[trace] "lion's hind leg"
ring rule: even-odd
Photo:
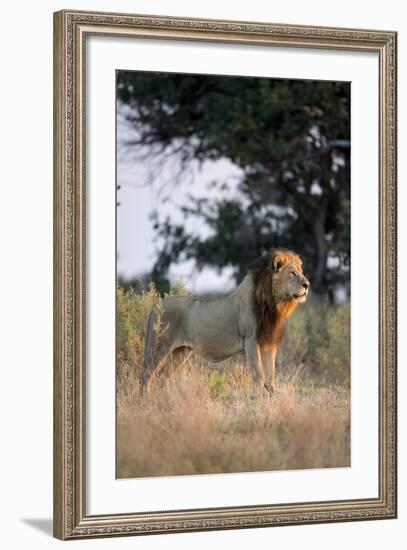
[[[157,313],[153,310],[150,315],[147,327],[145,345],[143,372],[141,379],[141,393],[148,392],[153,378],[157,378],[162,372],[169,373],[183,363],[180,353],[177,353],[177,348],[180,348],[176,332],[169,322],[167,322],[165,312],[163,315],[160,330],[156,331],[157,317]]]
[[[144,363],[141,381],[141,391],[148,390],[151,380],[163,371],[166,376],[181,367],[185,362],[184,356],[186,349],[182,328],[184,321],[184,314],[177,301],[171,297],[163,301],[163,305],[162,309],[154,308],[150,314],[147,326],[145,344]]]
[[[162,346],[159,346],[159,349],[151,352],[146,360],[145,359],[141,381],[141,393],[149,392],[150,387],[152,378],[157,376],[158,372],[163,369],[164,366],[170,357],[172,352],[172,349],[166,349]]]
[[[143,370],[141,378],[141,394],[149,391],[150,383],[153,376],[163,365],[172,351],[171,343],[168,338],[168,334],[157,334],[155,326],[157,319],[157,312],[153,309],[150,314],[147,325],[145,341],[144,357]]]
[[[181,346],[183,347],[176,348],[166,359],[162,367],[159,372],[159,376],[166,382],[168,382],[169,378],[173,376],[173,375],[187,364],[192,354],[192,349],[185,346]]]

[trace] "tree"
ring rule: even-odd
[[[220,269],[227,265],[233,266],[237,278],[243,274],[252,260],[277,245],[291,247],[307,259],[307,271],[311,274],[314,291],[322,291],[330,284],[346,276],[350,260],[350,87],[349,83],[299,80],[282,80],[263,78],[128,72],[122,70],[118,75],[118,101],[130,107],[127,118],[136,131],[136,137],[129,145],[156,155],[177,154],[184,168],[193,158],[200,162],[227,158],[242,170],[238,196],[232,200],[222,199],[215,203],[202,199],[195,199],[183,208],[184,216],[198,216],[213,229],[211,238],[188,234],[184,225],[155,217],[155,228],[164,243],[154,269],[155,276],[160,277],[166,274],[171,264],[181,259],[195,258],[198,266],[211,265]],[[329,268],[329,257],[337,264],[334,270]]]

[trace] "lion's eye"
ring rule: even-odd
[[[296,272],[294,271],[293,270],[291,274],[294,276],[296,276]]]

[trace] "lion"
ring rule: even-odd
[[[240,354],[245,354],[254,389],[265,388],[271,395],[275,389],[275,362],[278,345],[283,335],[285,323],[298,304],[306,301],[310,283],[304,275],[300,257],[289,249],[277,248],[269,255],[259,259],[249,268],[249,272],[238,287],[230,294],[224,297],[211,299],[188,296],[183,297],[173,296],[164,299],[159,307],[153,308],[149,316],[146,333],[143,371],[141,379],[141,391],[148,391],[152,377],[157,374],[168,376],[185,364],[192,352],[215,363]]]

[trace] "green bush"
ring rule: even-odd
[[[317,373],[329,383],[350,385],[350,305],[348,304],[334,309],[330,309],[326,317],[326,331],[327,339],[325,343],[320,345],[316,352]]]
[[[288,374],[299,365],[303,365],[308,374],[319,384],[327,385],[332,384],[343,384],[348,385],[350,381],[350,304],[332,307],[322,301],[314,299],[303,306],[299,306],[288,321],[286,335],[279,350],[277,359],[280,372]]]
[[[160,298],[152,283],[147,292],[140,294],[135,294],[133,290],[126,291],[120,287],[117,290],[117,327],[116,338],[117,354],[118,358],[124,360],[136,363],[140,362],[143,354],[145,330],[149,314],[153,306],[158,302]]]

